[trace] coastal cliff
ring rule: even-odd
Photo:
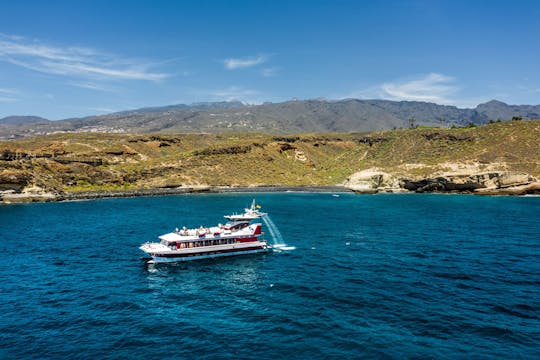
[[[490,124],[486,126],[454,129],[418,129],[401,132],[387,132],[385,137],[387,141],[386,147],[367,153],[363,162],[363,168],[347,177],[344,182],[345,186],[358,193],[395,192],[419,192],[466,193],[500,195],[539,194],[540,184],[538,180],[540,173],[540,148],[537,140],[540,135],[540,121],[525,122],[513,121],[514,122]]]
[[[488,194],[518,194],[539,193],[540,161],[540,121],[515,121],[463,128],[422,128],[364,133],[335,133],[276,136],[265,134],[202,134],[152,135],[122,134],[66,133],[0,142],[0,198],[3,202],[42,201],[109,196],[128,196],[236,189],[259,189],[331,187],[363,193],[388,192],[454,192]]]
[[[436,175],[429,177],[407,177],[406,175],[390,174],[374,169],[368,169],[354,174],[345,181],[346,187],[357,193],[371,194],[381,192],[412,192],[423,193],[428,192],[451,193],[470,193],[490,195],[520,195],[540,193],[540,183],[537,178],[525,173],[503,171],[481,172],[473,171],[465,173],[451,173]]]

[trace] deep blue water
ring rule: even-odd
[[[289,193],[283,194],[211,194],[0,206],[0,251],[3,256],[0,271],[0,358],[140,359],[175,358],[318,359],[327,358],[540,358],[540,197],[486,197],[455,195],[377,195],[371,196]],[[145,266],[137,246],[179,226],[213,225],[224,220],[221,215],[244,209],[254,196],[269,214],[288,245],[297,247],[294,251],[167,265]]]

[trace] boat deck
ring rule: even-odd
[[[247,237],[253,236],[256,228],[257,224],[253,224],[238,230],[232,230],[217,226],[209,228],[187,229],[178,230],[170,233],[159,236],[159,239],[169,242],[187,242],[198,241],[208,239],[208,240]]]

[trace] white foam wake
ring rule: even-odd
[[[296,248],[293,246],[288,246],[284,241],[281,233],[278,228],[272,220],[269,215],[266,215],[262,217],[262,218],[265,224],[269,231],[273,241],[273,247],[276,251],[276,249],[281,250],[293,250]]]

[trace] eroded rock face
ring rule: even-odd
[[[486,173],[482,174],[475,174],[449,175],[417,180],[403,179],[401,181],[402,187],[410,191],[419,192],[473,192],[481,188],[489,188],[498,187],[498,180],[502,175],[499,173]]]
[[[477,173],[471,174],[459,174],[445,175],[423,178],[408,178],[400,176],[395,176],[376,169],[369,169],[352,174],[343,185],[356,192],[363,193],[373,193],[383,191],[408,191],[421,193],[426,192],[441,192],[480,193],[487,194],[492,193],[497,194],[502,193],[507,194],[536,193],[540,188],[540,184],[537,179],[525,173],[507,172],[502,171],[498,172]]]
[[[4,191],[13,190],[19,192],[28,185],[32,178],[31,174],[25,171],[7,170],[3,170],[5,171],[0,171],[0,191]]]
[[[444,177],[440,177],[423,179],[417,181],[405,179],[401,180],[402,187],[407,190],[421,193],[424,192],[472,192],[479,188],[486,187],[483,184],[473,177],[468,176],[458,177]]]
[[[498,188],[503,188],[513,186],[526,185],[538,180],[533,177],[524,173],[502,173],[497,178],[496,184]]]
[[[41,153],[29,154],[25,152],[20,151],[16,151],[8,149],[5,149],[0,152],[0,160],[9,161],[23,160],[27,160],[35,158],[50,158],[57,154],[49,153]]]
[[[365,193],[373,193],[381,191],[399,191],[400,189],[399,182],[397,178],[389,174],[378,169],[368,169],[356,173],[352,175],[345,181],[344,186],[349,188],[356,192]]]
[[[217,155],[243,154],[248,153],[253,148],[249,145],[245,146],[235,146],[223,148],[215,149],[206,149],[202,150],[194,151],[194,155],[198,156]]]

